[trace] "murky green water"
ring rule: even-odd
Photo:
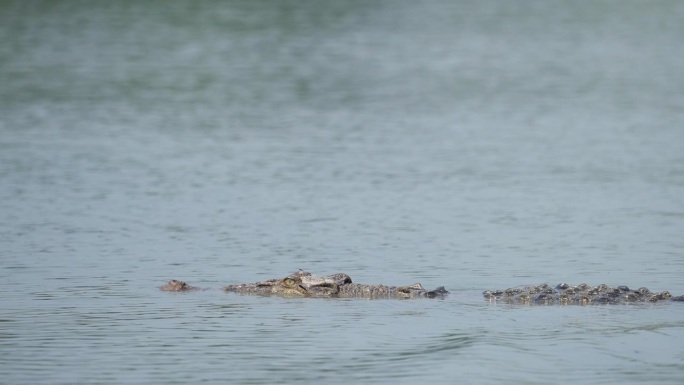
[[[683,73],[684,5],[678,1],[524,1],[520,2],[412,1],[164,1],[0,1],[0,376],[6,384],[237,383],[647,383],[680,384],[684,379],[684,305],[518,307],[488,304],[480,297],[481,290],[545,282],[625,284],[684,294],[684,77]],[[445,300],[387,301],[259,298],[233,295],[216,290],[177,294],[161,292],[156,288],[172,277],[206,288],[284,276],[300,268],[320,273],[346,272],[360,283],[444,285],[453,293]]]

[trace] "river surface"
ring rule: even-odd
[[[684,1],[364,1],[1,1],[0,6],[0,380],[4,384],[274,384],[278,383],[505,384],[684,384],[684,305],[677,303],[605,306],[512,306],[485,302],[481,291],[542,282],[623,285],[684,293]],[[345,272],[359,283],[444,285],[452,293],[444,300],[352,300],[242,296],[218,290],[224,285],[282,277],[301,268],[320,274]],[[186,293],[161,292],[158,287],[173,277],[210,290]]]

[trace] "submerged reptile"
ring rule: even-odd
[[[684,301],[684,295],[673,297],[668,291],[658,292],[652,292],[644,287],[632,291],[628,286],[611,287],[604,284],[593,287],[584,283],[575,286],[562,283],[554,287],[545,284],[499,290],[488,290],[483,293],[484,297],[493,302],[501,302],[511,304],[575,304],[579,305],[600,304],[609,304],[672,301]]]
[[[399,299],[422,298],[431,298],[444,297],[448,292],[442,286],[432,290],[426,290],[420,283],[404,286],[371,285],[352,283],[350,275],[339,273],[325,276],[315,275],[301,270],[284,278],[278,279],[271,279],[255,283],[229,285],[224,288],[225,291],[243,294],[249,294],[269,296],[296,297],[360,298],[376,299],[385,298]],[[200,289],[178,280],[171,280],[159,289],[166,291],[191,291]]]
[[[301,270],[284,278],[274,279],[253,283],[227,285],[223,290],[240,294],[289,297],[356,298],[378,299],[383,298],[403,299],[416,298],[444,298],[449,292],[442,287],[427,291],[420,283],[406,286],[369,285],[353,283],[349,275],[342,273],[327,275],[315,275]],[[573,286],[562,284],[553,287],[546,284],[541,285],[511,288],[504,290],[488,290],[483,293],[484,298],[491,302],[500,302],[510,304],[559,304],[570,305],[609,304],[670,301],[684,301],[684,295],[673,297],[668,291],[652,292],[646,288],[632,290],[625,286],[610,287],[606,285],[592,286],[585,284]],[[166,291],[174,291],[178,292],[200,290],[200,288],[189,285],[183,281],[171,280],[159,289]]]

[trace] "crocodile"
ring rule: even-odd
[[[267,280],[254,283],[236,284],[226,286],[222,289],[227,292],[267,296],[296,297],[343,298],[390,299],[435,298],[444,298],[449,292],[442,286],[432,290],[427,290],[419,283],[406,286],[394,286],[361,284],[353,283],[351,277],[344,273],[339,273],[323,276],[300,270],[284,278]],[[177,280],[172,280],[159,288],[164,291],[174,291],[178,292],[191,291],[201,289]]]
[[[317,275],[300,270],[283,278],[271,279],[254,283],[232,284],[224,287],[223,291],[242,294],[268,296],[297,297],[391,299],[429,298],[444,298],[449,292],[442,286],[432,290],[426,290],[420,283],[404,286],[371,285],[353,283],[351,277],[343,272],[329,275]],[[573,286],[562,283],[554,287],[547,284],[509,288],[504,290],[487,290],[483,292],[484,299],[492,303],[535,305],[549,305],[553,304],[570,305],[651,303],[669,301],[684,302],[684,296],[673,296],[667,291],[653,292],[644,287],[634,290],[626,286],[611,287],[603,284],[594,287],[584,283]],[[184,292],[202,289],[178,280],[172,280],[159,288],[164,291]]]
[[[684,296],[672,296],[669,291],[653,292],[644,287],[634,290],[626,286],[611,287],[603,284],[594,287],[584,283],[572,286],[562,282],[554,287],[547,284],[510,288],[503,290],[488,290],[483,292],[484,298],[492,302],[500,302],[510,304],[548,305],[553,304],[571,305],[612,304],[647,303],[652,303],[664,301],[671,301],[684,302]]]

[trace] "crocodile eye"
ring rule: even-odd
[[[288,286],[293,286],[295,285],[295,281],[291,278],[285,278],[283,281],[284,284]]]

